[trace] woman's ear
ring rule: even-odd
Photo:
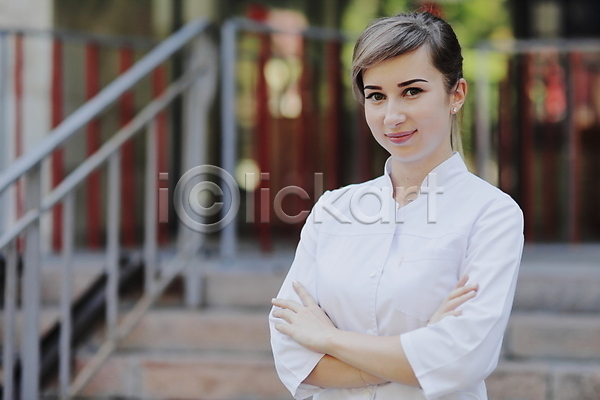
[[[464,78],[460,78],[458,82],[455,91],[451,95],[451,108],[458,111],[463,105],[465,101],[467,93],[467,82]]]

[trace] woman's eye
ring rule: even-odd
[[[382,100],[385,98],[383,94],[376,92],[370,94],[365,98],[368,99],[372,99],[372,100],[377,102]]]
[[[407,88],[405,91],[405,95],[409,96],[415,96],[422,92],[423,90],[420,88],[414,87],[412,88]]]

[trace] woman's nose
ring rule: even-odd
[[[395,128],[406,120],[406,116],[404,112],[397,107],[391,106],[387,108],[385,116],[383,121],[385,126],[392,129]]]

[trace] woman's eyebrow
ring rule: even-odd
[[[402,87],[407,86],[416,82],[423,82],[428,83],[428,81],[423,79],[412,79],[398,84],[398,87]]]
[[[403,82],[398,84],[397,86],[400,87],[404,87],[412,84],[416,82],[423,82],[428,83],[428,81],[427,80],[418,78],[419,79],[414,79]],[[366,85],[368,86],[364,86],[364,90],[370,89],[371,90],[379,90],[383,89],[379,86],[371,85]]]

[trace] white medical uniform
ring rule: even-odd
[[[293,263],[277,298],[300,300],[290,284],[295,280],[304,285],[339,329],[372,335],[389,336],[399,335],[398,346],[402,346],[422,389],[395,383],[389,383],[357,389],[326,389],[302,383],[323,355],[308,350],[289,337],[274,330],[274,324],[283,321],[270,316],[271,342],[277,371],[281,380],[297,400],[314,395],[314,400],[347,399],[407,400],[427,399],[460,400],[486,400],[487,396],[484,380],[496,367],[502,340],[511,309],[523,246],[523,219],[521,210],[509,196],[469,172],[459,154],[455,153],[428,175],[416,200],[400,208],[392,198],[389,159],[383,176],[370,181],[325,193],[319,200],[305,223]],[[432,325],[426,324],[460,278],[466,274],[470,283],[479,283],[479,290],[476,296],[461,306],[462,315],[447,317]]]

